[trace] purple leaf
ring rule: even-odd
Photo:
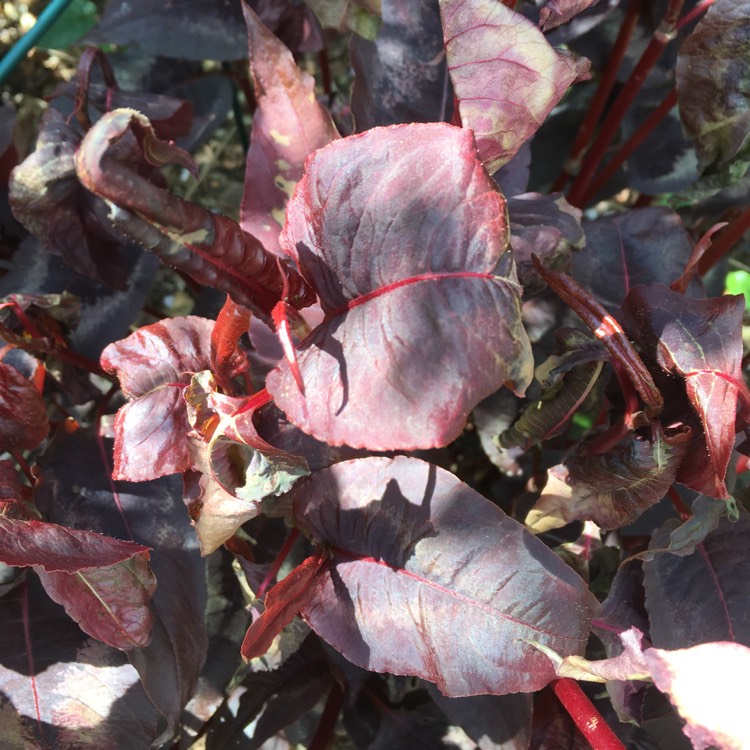
[[[38,566],[46,571],[72,574],[95,568],[112,566],[139,556],[145,561],[149,558],[149,548],[131,542],[118,540],[89,531],[72,529],[52,523],[35,520],[16,520],[0,517],[0,561],[13,566]]]
[[[0,362],[0,451],[21,450],[34,450],[46,437],[49,430],[45,404],[40,394],[32,382],[10,365]]]
[[[313,629],[352,662],[373,671],[417,675],[436,683],[445,695],[456,697],[484,693],[500,694],[540,689],[554,677],[552,663],[524,640],[535,639],[564,654],[582,653],[596,602],[581,579],[542,544],[500,510],[449,473],[417,459],[399,457],[395,459],[369,458],[339,463],[298,484],[292,492],[296,522],[317,541],[329,547],[331,558],[318,576],[313,598],[301,612]]]
[[[448,67],[459,104],[461,123],[475,132],[480,158],[491,174],[511,158],[535,132],[572,83],[588,77],[589,61],[556,51],[531,21],[496,0],[440,0]]]
[[[231,0],[217,0],[208,4],[200,0],[131,0],[125,3],[118,0],[109,0],[98,25],[86,38],[92,43],[137,44],[152,55],[197,60],[240,60],[246,53],[241,11],[238,3]]]
[[[159,582],[151,604],[154,615],[151,642],[147,647],[132,649],[127,656],[140,675],[142,685],[152,702],[167,720],[168,726],[175,732],[183,708],[194,692],[204,662],[206,647],[205,613],[206,605],[205,568],[182,501],[181,482],[175,477],[134,484],[112,482],[95,435],[89,430],[80,429],[72,435],[60,431],[39,461],[40,479],[35,489],[35,501],[48,518],[66,526],[93,529],[120,536],[127,535],[154,548],[151,554],[150,565]],[[111,456],[111,442],[107,440],[106,453]],[[239,640],[233,649],[236,657]]]
[[[122,653],[84,635],[78,627],[44,592],[36,577],[32,576],[3,598],[0,610],[0,627],[3,633],[2,658],[0,665],[0,724],[3,728],[3,743],[10,747],[131,750],[136,747],[149,747],[160,733],[158,714],[142,689],[137,673]]]
[[[604,217],[583,224],[586,237],[586,248],[574,257],[574,277],[581,283],[612,313],[616,312],[632,288],[638,285],[656,282],[669,285],[680,276],[691,254],[693,242],[683,226],[681,218],[676,212],[664,207],[646,207]]]
[[[146,645],[150,639],[152,616],[149,604],[157,583],[148,565],[149,552],[147,547],[130,542],[121,541],[89,531],[70,529],[55,524],[32,520],[19,521],[0,517],[0,561],[15,566],[34,566],[51,598],[63,606],[70,617],[74,619],[87,634],[111,646],[124,650]]]
[[[14,214],[27,229],[42,240],[45,246],[62,257],[73,269],[115,288],[121,288],[125,270],[122,243],[96,214],[98,200],[79,186],[76,176],[74,156],[81,139],[78,133],[56,109],[49,108],[42,118],[35,151],[14,170],[10,182],[10,200]]]
[[[527,294],[541,291],[545,286],[534,269],[531,258],[532,254],[537,254],[548,268],[562,269],[568,266],[574,250],[580,250],[586,242],[580,223],[581,212],[569,204],[561,195],[555,194],[546,196],[536,193],[526,193],[508,199],[508,207],[513,255],[518,269],[519,280]]]
[[[701,171],[711,168],[716,169],[748,157],[748,138],[750,134],[750,109],[748,105],[748,94],[750,43],[747,36],[748,8],[744,0],[720,0],[715,7],[711,7],[692,32],[681,44],[676,69],[678,101],[682,122],[688,135],[695,139],[695,146]]]
[[[734,444],[738,394],[748,395],[742,373],[742,320],[745,304],[742,296],[726,296],[714,299],[690,299],[662,285],[650,284],[633,289],[624,304],[625,323],[647,361],[657,362],[664,372],[682,377],[691,404],[701,420],[708,450],[709,462],[702,455],[700,461],[686,462],[676,480],[712,497],[726,498],[728,493],[724,480]]]
[[[725,640],[750,645],[750,619],[747,614],[750,578],[750,562],[747,555],[750,515],[743,511],[738,521],[733,523],[725,519],[697,545],[693,554],[682,556],[662,552],[643,564],[647,608],[651,624],[651,641],[658,648],[683,648],[706,642]],[[653,534],[650,548],[657,550],[667,547],[672,533],[680,524],[674,520],[668,522]]]
[[[128,560],[111,566],[84,569],[72,574],[36,569],[45,589],[50,597],[65,608],[66,613],[77,622],[83,631],[106,644],[125,651],[147,646],[151,639],[153,616],[149,604],[156,587],[156,581],[145,556],[135,556]]]
[[[190,429],[183,392],[194,374],[210,367],[212,321],[192,316],[169,319],[141,328],[123,340],[109,345],[102,354],[101,362],[104,369],[118,376],[124,394],[131,401],[118,411],[115,426],[115,461],[113,478],[131,481],[142,481],[184,471],[192,467],[188,434]]]
[[[548,0],[540,12],[540,26],[543,31],[546,32],[568,22],[573,18],[588,8],[596,4],[600,0]]]
[[[507,239],[503,200],[477,160],[471,133],[445,124],[412,124],[374,130],[336,142],[314,154],[289,206],[281,246],[294,255],[305,278],[316,288],[327,317],[299,347],[299,365],[310,400],[300,393],[286,361],[268,376],[267,388],[292,422],[327,443],[380,450],[424,448],[447,444],[460,434],[470,409],[505,383],[520,394],[530,382],[532,365],[527,337],[520,321],[519,290],[509,256],[504,253]],[[467,335],[455,335],[456,319]]]
[[[690,434],[681,431],[668,436],[658,428],[652,441],[631,436],[606,453],[593,453],[583,444],[568,455],[564,462],[549,469],[547,483],[539,499],[526,519],[527,526],[537,533],[560,527],[574,520],[591,520],[604,529],[614,529],[629,524],[663,497],[675,479],[678,469],[690,446]]]
[[[297,67],[290,52],[263,24],[255,13],[243,2],[248,32],[250,73],[254,82],[257,107],[253,117],[250,148],[247,155],[246,174],[240,224],[245,231],[257,237],[268,252],[281,255],[278,238],[283,224],[286,205],[303,172],[304,160],[308,155],[339,137],[331,116],[315,99],[315,79]]]
[[[376,39],[370,41],[354,35],[350,43],[350,55],[355,75],[351,105],[358,133],[375,127],[400,123],[449,121],[453,98],[444,57],[442,30],[437,0],[382,0],[382,25]]]

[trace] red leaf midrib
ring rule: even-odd
[[[440,281],[448,279],[475,278],[486,280],[501,279],[491,273],[485,272],[476,272],[463,271],[459,272],[432,272],[405,278],[380,287],[372,291],[350,300],[346,304],[339,307],[330,312],[328,317],[333,317],[339,315],[379,297],[406,286],[419,283],[433,281]]]

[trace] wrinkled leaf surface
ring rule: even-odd
[[[288,210],[281,246],[294,255],[304,276],[317,290],[327,317],[299,347],[299,364],[308,399],[300,391],[285,361],[267,377],[267,388],[293,423],[330,444],[384,450],[445,445],[459,435],[471,407],[504,384],[521,393],[532,377],[527,335],[520,322],[519,287],[505,251],[507,236],[503,201],[477,160],[471,133],[445,124],[415,124],[376,129],[337,142],[313,154]]]
[[[416,675],[435,682],[445,695],[457,697],[482,693],[501,694],[539,689],[554,677],[552,663],[523,640],[531,638],[567,654],[583,651],[595,602],[581,578],[512,519],[446,471],[416,459],[401,457],[395,459],[371,458],[339,463],[298,484],[292,492],[297,524],[330,549],[331,559],[320,572],[313,597],[301,613],[317,633],[355,664],[374,671]]]
[[[192,316],[182,318],[168,319],[142,328],[120,341],[108,346],[102,354],[101,362],[105,370],[117,374],[124,394],[131,400],[118,412],[115,424],[115,459],[113,477],[121,480],[142,481],[184,471],[191,467],[190,449],[187,434],[190,429],[182,391],[195,373],[210,367],[212,321]]]
[[[695,139],[695,145],[701,171],[724,166],[734,160],[747,160],[750,155],[750,95],[748,87],[750,80],[750,42],[747,35],[747,27],[750,20],[750,8],[745,0],[718,0],[700,21],[694,30],[681,44],[676,69],[678,100],[681,118],[687,133]]]
[[[532,22],[496,0],[440,0],[448,68],[459,105],[461,123],[475,132],[481,159],[491,174],[508,161],[535,132],[572,83],[588,75],[588,60],[579,60],[555,50]]]

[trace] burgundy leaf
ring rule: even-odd
[[[295,271],[264,250],[257,238],[246,233],[232,220],[177,197],[140,175],[132,164],[161,166],[169,162],[192,167],[192,161],[187,153],[173,144],[158,140],[148,119],[134,110],[120,109],[107,113],[88,131],[75,156],[78,179],[91,192],[108,202],[110,220],[119,230],[170,265],[188,274],[198,282],[224,291],[266,321],[270,321],[270,312],[288,287],[288,300],[300,308],[311,304],[315,298]]]
[[[577,15],[598,2],[598,0],[548,0],[540,12],[540,25],[542,30],[546,32],[568,22]]]
[[[47,517],[59,523],[119,535],[128,534],[137,541],[154,547],[149,563],[158,580],[158,586],[150,603],[154,614],[151,641],[147,648],[136,648],[128,652],[128,657],[140,676],[143,688],[173,731],[177,730],[183,708],[195,691],[204,662],[206,649],[206,571],[182,500],[180,479],[173,477],[134,484],[112,481],[95,434],[89,429],[80,429],[71,435],[60,430],[39,462],[40,479],[35,488],[35,501]],[[111,455],[111,440],[104,447],[107,455]],[[233,646],[235,662],[239,640]]]
[[[106,644],[125,651],[146,646],[150,643],[153,617],[149,604],[156,587],[156,580],[150,569],[145,555],[137,555],[127,560],[110,566],[84,569],[71,574],[37,569],[44,588],[52,599],[63,606],[67,614],[78,623],[83,631]]]
[[[74,748],[82,750],[132,750],[137,747],[149,747],[161,732],[159,716],[140,684],[138,674],[121,652],[87,637],[69,617],[44,592],[36,577],[32,576],[4,597],[0,613],[0,626],[3,634],[0,664],[0,724],[3,728],[2,743],[9,748]]]
[[[325,555],[320,553],[308,558],[295,568],[269,591],[265,600],[265,610],[249,627],[242,644],[241,651],[243,657],[247,662],[266,653],[275,637],[292,621],[313,594],[314,581],[325,559]]]
[[[578,60],[554,49],[531,21],[496,0],[440,0],[448,67],[458,101],[462,126],[472,129],[476,135],[480,158],[491,174],[506,163],[535,132],[572,83],[588,76],[589,60]]]
[[[75,167],[75,153],[81,137],[57,109],[48,108],[42,118],[35,151],[14,170],[10,182],[10,201],[15,215],[26,228],[42,240],[45,246],[62,257],[73,269],[115,288],[121,288],[125,272],[122,243],[96,214],[96,203],[102,203],[78,185]]]
[[[669,285],[681,275],[690,256],[693,243],[677,213],[665,207],[646,207],[606,216],[583,224],[586,237],[586,248],[575,256],[573,276],[591,292],[610,313],[615,314],[632,288],[638,285],[656,282]]]
[[[742,320],[745,304],[742,296],[726,296],[714,299],[690,299],[661,285],[651,284],[633,288],[623,306],[628,333],[638,342],[643,355],[649,362],[656,362],[666,372],[683,378],[691,404],[700,418],[705,433],[709,462],[702,455],[700,461],[686,462],[677,479],[691,488],[715,497],[726,498],[728,493],[724,480],[734,444],[738,395],[742,394],[745,401],[749,395],[742,376]]]
[[[281,242],[318,292],[327,317],[299,347],[299,366],[309,399],[301,394],[285,361],[268,376],[267,388],[292,422],[327,443],[380,450],[423,448],[446,444],[459,435],[471,408],[505,383],[520,394],[530,381],[532,365],[526,335],[520,320],[519,289],[509,255],[503,254],[508,240],[503,201],[477,160],[472,134],[445,124],[413,124],[377,129],[336,142],[314,154],[290,204]],[[456,320],[466,334],[456,336]]]
[[[560,269],[568,266],[574,250],[582,249],[586,241],[580,224],[581,212],[572,206],[560,195],[543,195],[536,193],[528,193],[508,198],[508,207],[513,255],[517,265],[519,280],[527,294],[540,291],[544,285],[533,267],[531,256],[536,253],[549,268]]]
[[[317,473],[292,489],[297,524],[330,549],[331,559],[321,571],[311,600],[301,612],[313,629],[353,663],[374,671],[416,675],[435,682],[444,694],[455,697],[483,693],[501,694],[539,689],[555,676],[551,662],[525,641],[533,638],[564,654],[582,653],[596,603],[581,579],[557,557],[499,509],[449,473],[415,458],[399,457],[394,459],[370,458],[339,463]]]
[[[115,0],[109,0],[98,25],[88,36],[89,41],[96,43],[136,44],[152,55],[195,60],[239,60],[246,54],[245,41],[239,4],[230,0],[217,0],[208,4],[200,0],[131,0],[125,3]]]
[[[255,411],[269,401],[266,393],[253,397],[231,397],[218,393],[210,372],[206,371],[195,376],[185,392],[189,422],[203,438],[204,444],[193,443],[191,450],[194,467],[203,474],[191,488],[190,499],[191,513],[203,555],[210,554],[234,534],[243,523],[259,514],[261,500],[287,492],[300,477],[309,473],[305,459],[288,453],[271,445],[260,436],[253,422]]]
[[[640,560],[632,558],[620,565],[616,573],[609,592],[594,623],[594,631],[602,642],[609,657],[615,656],[623,649],[618,634],[635,627],[650,638],[648,614],[645,608],[645,593],[643,585],[643,568]]]
[[[350,57],[355,74],[351,105],[358,133],[375,127],[400,123],[445,121],[449,120],[453,97],[443,52],[443,37],[437,0],[382,0],[382,25],[377,37],[371,41],[353,35],[350,44]]]
[[[211,368],[226,392],[232,393],[232,381],[239,360],[245,359],[238,355],[238,344],[241,337],[248,332],[251,318],[250,312],[246,308],[236,305],[228,295],[217,318],[211,337]]]
[[[657,687],[668,695],[686,723],[684,730],[696,750],[719,748],[723,750],[742,750],[750,745],[750,726],[747,721],[743,691],[737,690],[729,675],[746,674],[750,666],[750,648],[733,643],[709,643],[675,651],[647,649],[643,655]]]
[[[14,566],[34,566],[47,592],[80,626],[83,631],[109,645],[125,650],[148,644],[153,616],[148,605],[157,583],[148,565],[149,548],[130,542],[121,541],[89,531],[71,529],[55,524],[32,520],[19,521],[0,517],[0,561]]]
[[[527,517],[527,526],[537,533],[560,527],[574,520],[592,520],[603,529],[614,529],[629,524],[662,498],[674,481],[680,464],[685,457],[690,444],[690,434],[682,432],[667,436],[658,429],[652,441],[631,436],[606,453],[592,453],[584,444],[569,455],[564,462],[549,469],[547,483],[539,499]]]
[[[46,437],[49,430],[45,404],[34,384],[10,365],[0,362],[0,451],[19,450],[34,450]]]
[[[305,157],[339,137],[329,112],[320,105],[315,97],[315,83],[313,77],[298,68],[290,52],[265,26],[249,6],[242,3],[248,30],[250,72],[254,82],[257,108],[254,114],[250,148],[247,155],[245,183],[240,222],[243,229],[257,238],[268,252],[280,255],[279,234],[283,225],[286,205],[303,172]]]
[[[687,133],[694,139],[701,171],[725,166],[738,159],[747,160],[750,131],[750,114],[747,89],[750,76],[750,42],[747,37],[748,9],[745,0],[720,0],[715,7],[711,7],[690,35],[681,44],[676,69],[678,100],[681,119]]]
[[[118,376],[124,394],[131,401],[119,410],[115,424],[115,461],[113,478],[131,481],[141,481],[184,471],[191,467],[189,429],[183,391],[195,373],[210,367],[211,339],[214,322],[193,316],[162,321],[142,328],[121,341],[109,345],[102,353],[101,362],[104,369]]]
[[[91,531],[71,529],[56,524],[33,520],[16,520],[0,517],[0,561],[13,566],[38,566],[48,572],[58,572],[71,574],[95,568],[110,567],[138,556],[147,562],[150,548],[130,542],[117,540]]]
[[[696,546],[692,554],[684,556],[661,552],[643,564],[647,608],[651,624],[651,641],[658,648],[683,648],[711,641],[730,641],[750,645],[750,619],[747,612],[750,582],[750,560],[747,553],[750,534],[750,516],[743,511],[738,521],[732,523],[726,518]],[[672,519],[654,533],[650,548],[657,550],[667,547],[671,534],[680,523]]]

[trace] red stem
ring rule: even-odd
[[[11,450],[10,453],[28,480],[32,487],[35,485],[35,478],[27,461],[19,451]]]
[[[113,498],[118,511],[130,540],[135,540],[125,513],[120,497],[112,476],[112,469],[110,465],[103,437],[101,433],[101,422],[104,412],[112,397],[119,387],[117,385],[113,385],[103,398],[96,410],[94,423],[95,437],[100,456],[102,461]]]
[[[255,598],[261,598],[269,587],[276,579],[279,571],[299,535],[299,530],[295,527],[290,533],[275,560],[272,567],[261,584]]]
[[[591,183],[581,200],[583,206],[588,204],[599,191],[614,175],[620,167],[643,142],[656,127],[667,115],[677,103],[677,93],[675,88],[644,121],[632,136],[622,145],[611,160]]]
[[[33,702],[40,736],[44,743],[45,747],[49,748],[50,746],[45,733],[45,726],[42,720],[39,696],[39,692],[37,688],[36,673],[33,652],[30,628],[30,616],[28,590],[28,584],[26,579],[21,584],[21,602],[23,626],[28,668],[30,678]]]
[[[717,0],[703,0],[697,4],[681,18],[678,21],[676,25],[676,30],[680,30],[704,13]]]
[[[584,737],[591,745],[594,750],[625,750],[625,746],[620,741],[575,680],[568,678],[561,678],[551,682],[551,687],[562,704]]]
[[[691,512],[685,505],[676,489],[672,486],[668,489],[667,494],[675,508],[682,521],[685,521],[691,517]]]
[[[333,737],[337,720],[343,704],[344,692],[342,688],[338,683],[334,683],[330,691],[317,728],[314,736],[307,750],[325,750],[330,747]]]
[[[649,44],[625,84],[605,119],[599,134],[584,159],[581,170],[573,184],[567,199],[573,205],[579,207],[583,206],[583,197],[587,194],[589,185],[621,123],[622,119],[641,88],[646,78],[666,46],[675,36],[677,18],[685,0],[669,0],[668,6],[662,19]]]
[[[611,92],[627,48],[642,8],[643,0],[631,0],[606,66],[596,91],[592,99],[577,136],[569,152],[562,172],[551,188],[551,192],[560,192],[571,176],[578,171],[580,164],[580,158],[596,128]]]
[[[750,206],[749,206],[724,229],[719,233],[716,239],[700,260],[698,266],[699,272],[702,276],[715,265],[741,240],[743,236],[750,228]]]

